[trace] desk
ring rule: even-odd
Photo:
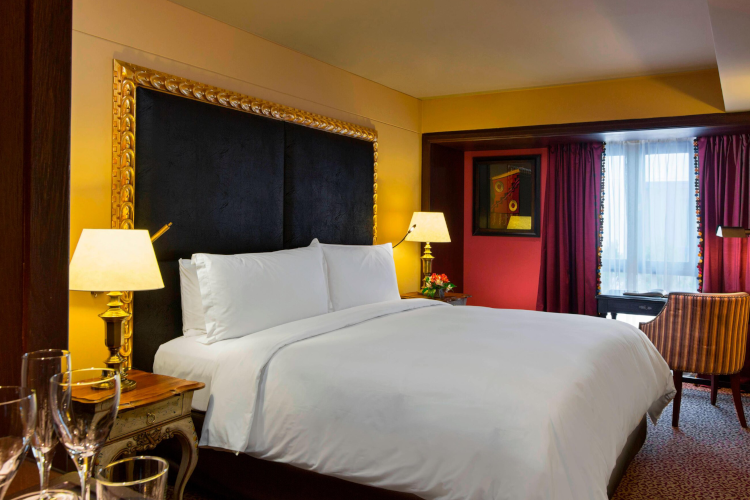
[[[597,312],[600,317],[606,317],[609,312],[614,320],[618,313],[627,314],[651,316],[655,316],[659,314],[667,302],[667,298],[655,297],[649,297],[622,295],[622,291],[607,291],[597,296]]]

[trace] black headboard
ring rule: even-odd
[[[165,285],[165,289],[135,293],[134,302],[132,367],[150,371],[159,345],[180,335],[182,327],[178,259],[191,257],[193,253],[229,254],[268,251],[305,246],[316,236],[322,243],[371,244],[373,240],[373,146],[371,142],[247,113],[146,88],[140,87],[136,89],[136,136],[135,227],[155,232],[166,223],[173,222],[172,228],[154,244]]]

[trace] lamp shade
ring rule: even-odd
[[[73,290],[106,292],[113,291],[130,291],[159,289],[164,287],[162,279],[148,231],[144,230],[100,229],[84,229],[70,264],[69,289]]]
[[[415,229],[406,236],[406,241],[423,242],[437,243],[442,242],[451,242],[444,215],[442,212],[414,212],[409,226]]]
[[[716,235],[723,238],[743,238],[748,236],[748,231],[744,228],[740,227],[718,226]]]

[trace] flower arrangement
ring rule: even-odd
[[[426,277],[421,292],[424,295],[433,298],[437,296],[440,298],[444,297],[446,291],[453,289],[456,286],[450,282],[448,277],[444,274],[438,275],[434,273],[430,276]]]

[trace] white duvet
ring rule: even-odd
[[[590,317],[474,307],[453,307],[431,300],[403,300],[363,306],[302,320],[211,346],[220,362],[212,376],[210,400],[200,444],[240,452],[379,487],[413,493],[425,499],[536,499],[605,500],[608,479],[628,436],[647,411],[654,421],[675,393],[669,368],[645,335],[626,323]]]

